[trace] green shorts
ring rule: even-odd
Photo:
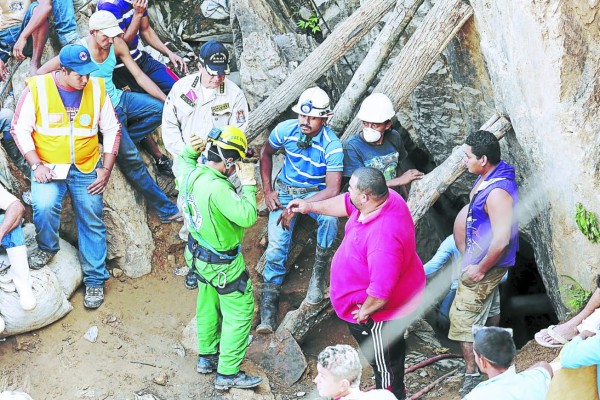
[[[495,302],[497,307],[499,296],[499,283],[508,269],[504,267],[493,267],[488,271],[480,282],[474,282],[462,275],[460,281],[455,298],[450,310],[450,320],[451,324],[448,337],[454,341],[473,342],[472,326],[476,325],[485,325],[488,317],[497,315],[490,313],[497,310],[492,310]]]

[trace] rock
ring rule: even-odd
[[[302,397],[306,395],[306,392],[300,391],[302,392],[297,392],[296,395],[298,397]]]
[[[186,353],[184,346],[181,343],[177,342],[172,347],[177,355],[178,355],[183,358],[185,357]]]
[[[153,382],[159,385],[164,386],[168,383],[169,377],[167,373],[166,372],[162,372],[153,377]]]
[[[197,351],[198,346],[197,345],[197,328],[195,315],[186,326],[184,329],[180,338],[180,341],[183,346],[185,350],[193,354]]]
[[[135,393],[135,400],[161,400],[163,399],[159,397],[148,389],[144,389],[139,392]]]
[[[95,343],[97,339],[98,335],[98,327],[96,326],[91,326],[84,335],[84,339],[92,343]]]
[[[122,269],[118,268],[113,268],[111,271],[112,276],[116,278],[120,278],[124,273]]]

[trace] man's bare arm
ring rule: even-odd
[[[18,200],[16,200],[10,204],[6,210],[5,213],[4,219],[0,225],[0,240],[2,240],[5,235],[21,224],[22,217],[24,213],[25,209],[21,202]]]
[[[34,12],[31,18],[19,36],[13,48],[13,55],[17,60],[21,61],[25,59],[23,52],[23,50],[26,44],[27,40],[32,34],[44,21],[48,19],[50,14],[52,11],[52,5],[51,0],[39,0]]]
[[[59,56],[57,56],[49,60],[38,69],[38,74],[41,75],[55,71],[60,69],[60,63]]]
[[[486,202],[486,210],[490,219],[492,235],[491,242],[486,255],[477,265],[470,265],[465,268],[463,273],[471,279],[476,282],[480,281],[489,270],[497,264],[504,254],[510,242],[511,232],[511,228],[513,220],[513,200],[509,193],[502,189],[497,188],[492,190],[488,196]]]
[[[311,213],[336,217],[346,217],[348,216],[345,204],[345,194],[340,194],[337,196],[320,201],[312,202],[302,199],[294,199],[288,204],[286,212],[289,210],[289,212],[306,214]]]
[[[272,183],[272,158],[276,151],[267,141],[261,150],[260,157],[260,171],[265,201],[269,211],[274,211],[283,208],[278,198],[278,192],[274,190]]]
[[[141,22],[147,9],[148,4],[148,0],[133,0],[132,4],[134,11],[132,18],[129,25],[125,31],[123,36],[123,40],[129,45],[131,44],[134,39],[138,34],[140,28]]]
[[[148,16],[141,19],[140,34],[145,41],[149,45],[169,58],[169,59],[174,66],[182,72],[186,74],[189,72],[187,66],[182,58],[173,52],[163,43],[154,30],[150,25]]]
[[[115,55],[119,57],[139,85],[150,95],[163,102],[166,100],[166,96],[160,89],[140,68],[132,58],[129,52],[127,45],[123,39],[116,37],[115,36],[113,45],[115,50]]]
[[[337,196],[340,193],[342,176],[342,172],[327,172],[325,180],[326,188],[320,191],[316,194],[308,199],[306,199],[310,202],[314,202],[323,200]]]

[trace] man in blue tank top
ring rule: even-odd
[[[479,175],[470,194],[470,201],[466,221],[466,241],[460,279],[455,299],[450,310],[450,327],[449,338],[460,342],[466,365],[466,372],[461,394],[466,395],[482,380],[474,357],[472,326],[477,325],[498,325],[500,315],[490,318],[490,310],[500,282],[508,269],[514,266],[516,253],[518,249],[518,225],[515,211],[518,203],[518,192],[514,168],[501,160],[500,146],[496,137],[488,131],[477,131],[468,136],[466,141],[464,162],[469,172]]]

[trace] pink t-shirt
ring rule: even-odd
[[[357,304],[363,304],[368,295],[380,299],[387,299],[387,303],[370,317],[376,322],[397,319],[407,315],[417,308],[421,299],[426,283],[423,265],[416,251],[416,245],[414,224],[408,207],[400,195],[390,189],[388,199],[377,214],[361,222],[357,221],[360,213],[351,203],[349,193],[345,197],[345,204],[349,219],[346,224],[344,238],[332,261],[330,298],[338,317],[348,322],[355,323],[351,312],[357,309]]]

